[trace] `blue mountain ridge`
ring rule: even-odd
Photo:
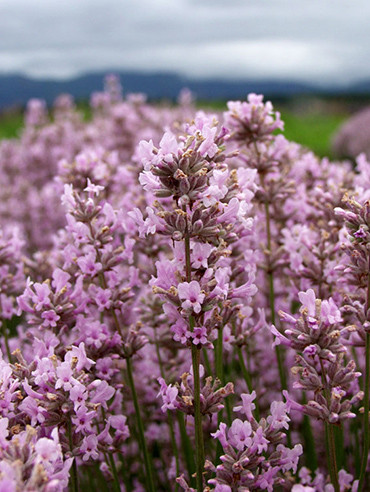
[[[214,100],[243,99],[250,92],[262,93],[270,97],[290,97],[306,94],[315,95],[336,94],[340,95],[349,94],[370,94],[370,81],[360,81],[345,87],[332,88],[294,81],[268,80],[232,80],[211,78],[195,79],[184,77],[175,73],[143,73],[128,71],[111,71],[119,76],[125,93],[136,92],[145,93],[151,99],[164,99],[175,100],[181,90],[186,87],[194,93],[197,99],[208,101]],[[25,76],[0,74],[0,108],[25,105],[30,98],[43,98],[49,105],[60,93],[68,93],[74,96],[76,100],[87,100],[92,92],[102,90],[104,77],[107,72],[97,72],[82,75],[68,80],[32,79]]]

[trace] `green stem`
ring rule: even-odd
[[[108,460],[113,477],[114,481],[113,480],[114,488],[115,492],[120,492],[121,490],[119,479],[116,466],[112,454],[108,452],[106,457],[106,461],[108,458]]]
[[[203,433],[202,422],[202,418],[200,406],[200,375],[199,371],[200,359],[200,350],[194,345],[192,345],[192,358],[193,366],[194,388],[194,408],[195,430],[196,454],[196,476],[197,492],[203,492],[203,480],[204,460],[205,462],[204,453]]]
[[[242,373],[247,385],[249,393],[252,393],[253,389],[252,381],[248,370],[247,369],[244,359],[242,351],[240,346],[237,346],[237,349],[239,361]],[[255,411],[255,417],[258,422],[260,418],[259,409],[258,403],[256,398],[255,403],[256,408]]]
[[[223,352],[223,326],[221,325],[218,329],[218,336],[215,349],[215,362],[216,376],[222,383],[224,379],[223,376],[223,362],[222,358]]]
[[[231,426],[232,422],[232,412],[230,400],[227,396],[225,400],[225,405],[227,417],[227,423],[229,427]]]
[[[365,478],[368,459],[369,447],[369,399],[370,377],[370,334],[366,332],[366,361],[365,378],[364,397],[363,436],[364,434],[363,443],[363,447],[361,465],[361,470],[359,478],[359,485],[358,490],[361,492],[364,482]]]
[[[247,386],[249,393],[252,393],[253,389],[252,382],[250,375],[245,364],[241,348],[240,346],[237,346],[237,350],[239,361],[243,376],[247,385]]]
[[[167,409],[167,416],[169,424],[170,434],[171,443],[173,452],[175,457],[176,469],[176,477],[179,477],[180,473],[179,460],[179,455],[175,436],[174,427],[171,411]],[[158,342],[157,338],[155,333],[155,343],[157,356],[160,369],[161,377],[165,380],[165,374],[164,370]],[[178,483],[176,482],[175,488],[175,492],[177,492],[178,488]]]
[[[276,327],[275,312],[275,300],[274,279],[270,264],[270,258],[272,251],[271,223],[269,203],[266,199],[264,204],[265,212],[266,227],[267,243],[267,251],[266,256],[267,262],[267,272],[269,291],[269,301],[271,316],[271,321]],[[287,389],[287,379],[284,364],[284,359],[282,350],[279,345],[275,345],[275,352],[277,361],[280,383],[282,391]],[[286,433],[288,446],[291,447],[291,433],[289,428]],[[260,161],[260,155],[256,141],[254,143],[254,147],[258,162]],[[263,189],[265,188],[264,177],[264,173],[260,172],[260,181]]]
[[[170,434],[171,443],[173,451],[175,458],[176,473],[176,477],[179,477],[180,475],[179,455],[175,436],[173,420],[171,412],[168,409],[167,414],[167,416],[169,424]],[[175,492],[179,491],[178,490],[178,484],[176,481],[175,488]]]
[[[151,492],[155,492],[155,488],[153,479],[152,466],[150,457],[145,439],[144,428],[139,406],[138,399],[134,382],[133,376],[132,363],[131,358],[126,358],[127,370],[128,378],[133,400],[135,411],[137,423],[139,439],[139,443],[144,459],[144,463],[146,472],[147,490]]]
[[[357,368],[360,368],[360,365],[358,357],[356,350],[356,347],[352,346],[351,349],[352,356]],[[364,387],[363,375],[361,373],[358,380],[360,387]]]
[[[121,475],[122,473],[123,480],[125,487],[125,492],[130,492],[134,489],[133,488],[131,484],[131,478],[127,472],[126,465],[127,464],[123,463],[122,456],[120,457],[121,469]]]
[[[204,347],[202,350],[204,364],[206,371],[207,374],[211,374],[212,372],[210,363],[207,351]]]
[[[99,492],[111,492],[108,487],[107,482],[102,472],[99,467],[99,464],[95,461],[93,465],[89,470],[89,474],[88,472],[87,474],[89,478],[89,485],[93,484],[91,490],[99,490]]]
[[[352,452],[354,456],[355,460],[355,466],[356,476],[360,476],[361,466],[361,447],[359,435],[359,428],[356,421],[353,419],[354,421],[351,422],[351,433],[353,436],[354,442],[352,448]]]
[[[193,475],[195,472],[195,468],[194,455],[191,443],[187,434],[186,429],[183,413],[177,412],[177,418],[179,426],[180,434],[184,456],[187,468],[190,481],[193,481]]]
[[[334,438],[333,425],[325,421],[325,426],[327,449],[327,459],[331,482],[334,487],[335,492],[339,492],[340,488],[338,480],[338,473],[336,459],[335,439]],[[321,376],[324,389],[325,398],[326,398],[328,407],[330,408],[331,398],[330,390],[328,385],[325,368],[322,360],[320,357]]]
[[[97,261],[102,264],[102,259],[99,248],[95,245],[95,236],[91,221],[90,223],[89,221],[89,227],[90,233],[93,243],[93,244],[96,254]],[[123,341],[123,336],[120,325],[115,311],[112,307],[109,311],[112,316],[113,317],[116,328]],[[107,283],[105,277],[104,272],[100,271],[98,274],[99,283],[101,288],[106,289],[107,289]]]
[[[6,350],[8,358],[9,363],[12,363],[12,358],[9,345],[8,333],[7,332],[7,327],[5,319],[3,319],[2,322],[2,329],[4,340]]]
[[[191,348],[192,356],[193,374],[194,384],[193,388],[194,392],[194,410],[195,432],[196,454],[196,476],[197,492],[203,492],[203,474],[205,457],[204,452],[204,447],[202,419],[200,404],[200,374],[199,370],[200,362],[200,349],[193,344]],[[190,244],[190,237],[187,231],[186,233],[185,238],[185,254],[186,274],[187,282],[191,282],[191,267]],[[190,331],[194,331],[195,323],[194,316],[190,315],[189,318],[189,325]]]
[[[110,465],[111,470],[114,481],[114,488],[116,492],[120,492],[121,488],[116,466],[115,463],[113,456],[111,452],[106,452],[108,453],[104,453],[105,457],[105,461]],[[105,422],[106,420],[106,413],[104,407],[101,407],[102,415],[102,416]],[[99,432],[100,434],[99,426],[97,422],[98,433]]]
[[[139,446],[143,455],[146,472],[146,480],[148,488],[151,492],[155,492],[153,477],[153,473],[151,459],[147,448],[144,431],[144,427],[141,415],[135,386],[132,371],[132,363],[130,358],[126,358],[128,377],[134,404],[138,428],[139,434]],[[117,315],[113,307],[109,311],[114,321],[115,327],[121,338],[123,341],[123,335]],[[99,249],[95,245],[95,237],[92,225],[90,222],[89,227],[92,240],[93,240],[98,262],[102,263],[102,261]],[[98,277],[100,286],[105,289],[107,288],[107,283],[105,277],[104,272],[99,272]]]
[[[216,377],[223,383],[223,363],[222,359],[223,345],[223,324],[218,329],[218,335],[217,340],[214,345],[215,359],[215,367]],[[223,449],[221,444],[218,440],[216,450],[216,462],[217,462],[222,453]],[[223,419],[223,411],[222,409],[218,412],[217,421],[219,426]]]
[[[332,477],[333,473],[332,463],[330,459],[330,451],[329,432],[329,427],[327,423],[325,421],[324,425],[325,429],[325,449],[326,453],[327,467],[330,475],[330,479],[332,483],[333,481]]]
[[[315,440],[312,429],[311,422],[308,416],[304,414],[303,419],[303,426],[302,424],[303,429],[304,447],[306,453],[307,459],[307,463],[309,463],[311,471],[315,471],[317,469],[318,465]],[[302,404],[307,404],[307,400],[305,392],[303,392]]]
[[[286,374],[284,366],[284,358],[282,350],[280,345],[275,345],[275,351],[278,367],[279,376],[281,388],[282,391],[288,389]],[[271,320],[272,324],[276,326],[275,309],[275,298],[274,279],[273,272],[268,264],[267,276],[268,274],[269,294],[269,300],[271,316]],[[272,251],[271,230],[271,225],[269,205],[268,201],[265,201],[266,230],[267,234],[267,242],[268,256],[270,256]],[[288,446],[291,447],[291,433],[289,428],[286,433]],[[262,185],[264,184],[261,176]]]
[[[188,234],[186,234],[185,239],[185,258],[186,274],[187,282],[190,283],[191,281],[191,265],[190,246],[190,238]]]
[[[332,464],[332,473],[331,480],[335,490],[335,492],[340,492],[340,488],[338,478],[338,473],[336,459],[336,455],[335,442],[333,429],[333,425],[328,423],[327,424],[328,430],[329,446],[330,460]]]
[[[269,292],[269,301],[271,316],[271,321],[275,326],[275,299],[274,280],[273,273],[268,266],[267,274],[268,278]],[[285,371],[284,366],[283,357],[280,346],[276,345],[275,350],[278,365],[279,377],[282,391],[287,389],[287,383]],[[266,227],[267,243],[267,256],[270,256],[272,251],[271,226],[271,220],[270,215],[269,202],[266,200],[264,204],[265,212]],[[254,147],[257,158],[259,161],[260,156],[256,142],[254,142]],[[264,188],[264,175],[260,173],[260,178],[262,187]]]
[[[341,422],[340,425],[332,426],[335,445],[337,467],[340,471],[340,469],[346,469],[346,458],[344,438],[344,432],[343,425]]]
[[[76,458],[74,455],[71,471],[71,479],[70,484],[72,492],[78,492],[78,478],[77,469]],[[70,418],[68,419],[67,428],[68,438],[70,450],[73,454],[73,444],[72,431],[72,427]]]
[[[365,353],[366,361],[365,375],[364,392],[364,431],[363,429],[364,436],[361,469],[359,480],[359,485],[358,490],[361,492],[365,480],[367,464],[368,460],[369,448],[369,414],[370,380],[370,333],[366,333]],[[369,255],[368,264],[367,294],[365,308],[365,319],[367,319],[367,315],[370,308],[370,257]]]
[[[268,268],[267,274],[268,278],[269,292],[269,301],[271,316],[271,321],[274,326],[276,324],[275,311],[275,296],[274,281],[273,272]],[[283,356],[280,345],[275,345],[275,351],[278,365],[279,377],[282,390],[287,390],[287,383],[285,371],[284,366]],[[271,234],[269,203],[266,200],[265,205],[266,226],[267,238],[267,244],[268,254],[271,254],[272,249]]]

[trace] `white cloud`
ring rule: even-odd
[[[190,76],[200,77],[213,76],[236,78],[253,77],[293,78],[297,80],[334,81],[342,84],[351,79],[370,76],[370,68],[367,63],[370,55],[370,38],[368,23],[370,4],[365,0],[335,0],[209,0],[0,0],[0,72],[19,72],[38,77],[66,77],[86,71],[115,69],[156,70],[175,70]]]

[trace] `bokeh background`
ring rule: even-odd
[[[244,0],[41,0],[0,0],[0,137],[15,137],[22,124],[22,109],[30,98],[44,98],[49,105],[59,93],[70,92],[83,106],[92,91],[101,89],[104,75],[112,72],[119,75],[125,92],[145,92],[152,101],[174,101],[182,88],[187,87],[192,91],[200,107],[210,106],[221,110],[228,99],[242,99],[250,92],[263,93],[281,112],[286,124],[287,137],[309,147],[321,156],[342,157],[349,150],[333,149],[332,141],[339,127],[352,115],[368,105],[370,98],[370,31],[368,26],[370,3],[364,0]],[[363,119],[359,127],[367,126]]]

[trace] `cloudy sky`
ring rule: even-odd
[[[129,69],[144,71],[176,71],[188,76],[199,78],[214,76],[226,78],[267,78],[300,80],[326,84],[345,84],[353,80],[370,77],[370,2],[366,0],[55,0],[0,0],[0,73],[22,73],[33,77],[66,78],[90,71]]]

